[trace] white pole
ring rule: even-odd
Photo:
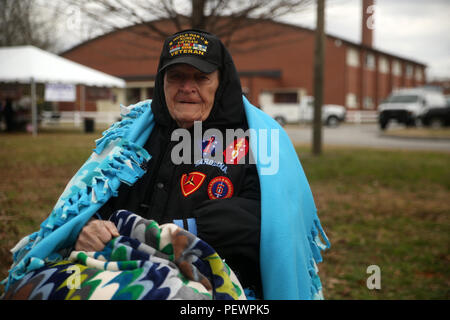
[[[32,111],[32,133],[33,137],[37,136],[38,130],[37,112],[36,95],[36,84],[33,77],[31,79],[31,91]]]
[[[85,114],[85,90],[84,85],[80,84],[79,87],[80,90],[79,91],[79,110],[75,110],[74,115],[74,122],[76,126],[78,126],[82,125],[84,117],[85,117],[84,112]],[[77,91],[78,93],[78,90],[76,90]]]

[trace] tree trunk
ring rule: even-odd
[[[205,8],[206,0],[192,0],[192,15],[191,19],[192,23],[192,28],[205,30],[206,26]]]

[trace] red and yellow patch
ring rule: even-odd
[[[226,148],[223,153],[226,165],[227,164],[236,164],[248,153],[249,149],[249,145],[247,139],[243,138],[238,138],[240,139],[237,139]]]
[[[182,194],[186,197],[191,194],[195,192],[202,184],[206,177],[206,175],[200,172],[190,172],[192,173],[182,175],[180,182]]]

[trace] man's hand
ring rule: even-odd
[[[114,237],[118,237],[119,233],[115,225],[111,221],[97,220],[93,219],[88,222],[83,228],[79,236],[75,246],[75,250],[80,251],[99,251],[103,250],[107,242],[108,242]]]

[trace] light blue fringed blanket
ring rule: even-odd
[[[255,155],[261,189],[261,240],[260,260],[264,299],[323,299],[322,288],[318,274],[317,264],[323,260],[320,251],[328,248],[330,244],[320,224],[312,194],[307,180],[295,150],[287,134],[271,117],[252,105],[244,98],[244,106],[250,130],[250,146]],[[64,257],[64,253],[72,248],[81,229],[87,222],[109,198],[116,195],[121,183],[132,185],[145,173],[146,163],[152,158],[143,147],[154,126],[154,121],[151,109],[151,101],[147,100],[128,107],[122,107],[122,120],[112,125],[96,143],[95,151],[70,181],[48,218],[41,225],[40,230],[22,239],[13,249],[13,264],[5,281],[6,290],[16,281],[22,278],[29,272],[43,267],[46,263],[61,261]],[[272,161],[259,154],[262,149],[267,157],[267,150],[280,150],[277,154],[271,155]],[[276,158],[276,171],[272,169]]]

